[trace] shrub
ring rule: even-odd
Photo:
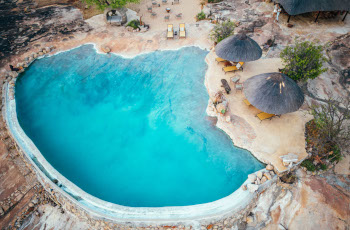
[[[203,20],[207,17],[206,16],[204,12],[202,11],[199,13],[198,13],[196,17],[198,21]]]
[[[342,158],[341,152],[339,147],[336,144],[333,149],[332,154],[329,154],[328,157],[329,161],[333,163],[334,162],[339,162]]]
[[[223,1],[221,0],[208,0],[208,3],[217,3]]]
[[[326,170],[327,169],[327,165],[325,164],[321,164],[320,167],[321,170]]]
[[[341,100],[343,99],[335,100],[330,97],[321,105],[312,107],[312,114],[314,118],[315,123],[319,131],[319,143],[325,144],[330,143],[335,147],[334,143],[341,148],[347,148],[350,144],[350,100]]]
[[[313,79],[315,78],[328,69],[323,67],[323,63],[327,60],[322,54],[323,50],[323,46],[320,45],[318,46],[313,43],[308,41],[304,42],[299,42],[297,39],[294,46],[288,46],[281,52],[280,56],[282,60],[285,64],[285,68],[281,71],[292,79],[296,81],[306,81],[309,79]]]
[[[126,25],[132,27],[134,29],[135,29],[139,28],[140,22],[139,20],[133,20],[131,21]]]
[[[224,39],[234,34],[234,30],[236,26],[236,24],[235,23],[228,20],[220,24],[215,25],[215,26],[211,32],[210,35],[211,40],[212,40],[217,43],[218,43]]]
[[[307,170],[312,172],[316,171],[316,167],[310,159],[308,159],[304,160],[301,164],[301,166],[307,168]]]
[[[91,5],[96,5],[99,9],[104,10],[104,9],[109,7],[112,8],[121,8],[125,6],[126,4],[131,3],[139,3],[139,0],[82,0],[80,1],[84,2],[90,6]]]

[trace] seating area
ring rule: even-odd
[[[230,65],[228,66],[223,66],[222,69],[223,70],[225,74],[231,72],[236,73],[234,72],[241,69],[243,72],[243,68],[244,62],[236,62],[238,63],[228,61],[222,58],[218,57],[214,59],[218,64],[223,63],[226,65],[227,61]],[[241,93],[243,90],[243,83],[240,82],[240,76],[236,74],[234,76],[230,78],[230,82],[234,85],[234,88],[236,92],[240,91]],[[261,121],[259,122],[270,119],[277,116],[275,114],[271,114],[263,112],[259,110],[260,112],[255,116]],[[226,93],[228,94],[231,92],[231,88],[228,83],[226,79],[221,79],[222,86]],[[246,98],[242,101],[246,106],[251,107],[256,109]]]
[[[179,27],[178,34],[176,30],[174,33],[174,29],[172,24],[168,24],[167,31],[167,39],[172,38],[173,40],[175,36],[178,35],[180,39],[181,38],[186,38],[186,30],[185,25],[186,24],[183,23],[179,24]]]

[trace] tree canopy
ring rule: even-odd
[[[297,39],[294,46],[288,46],[281,52],[280,56],[284,63],[286,64],[284,69],[282,71],[289,77],[296,81],[307,81],[307,79],[313,79],[315,78],[328,69],[323,67],[323,63],[327,60],[322,54],[323,50],[323,46],[319,45],[315,45],[314,43],[308,41],[304,42],[299,42]]]
[[[81,0],[81,1],[86,3],[89,5],[96,5],[99,9],[103,10],[108,7],[115,8],[121,8],[125,6],[129,3],[139,3],[140,0]]]

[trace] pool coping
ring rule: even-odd
[[[29,161],[40,180],[44,183],[49,184],[50,187],[57,191],[72,203],[76,205],[96,217],[121,222],[128,222],[132,221],[135,224],[168,224],[191,223],[203,220],[210,221],[218,220],[232,215],[248,206],[252,200],[256,197],[257,193],[252,193],[247,190],[243,190],[242,186],[228,196],[212,202],[201,204],[186,206],[156,207],[129,207],[116,204],[102,200],[87,193],[81,189],[62,175],[55,169],[51,165],[43,156],[31,140],[25,133],[20,126],[17,118],[16,105],[14,94],[16,80],[10,83],[6,82],[3,86],[3,100],[4,106],[3,115],[5,122],[10,134],[24,154],[25,159]],[[276,175],[273,179],[259,186],[259,191],[266,189],[276,180]],[[251,182],[247,180],[241,185],[245,185]],[[52,182],[55,180],[59,181],[56,183]],[[259,171],[266,171],[266,168]]]

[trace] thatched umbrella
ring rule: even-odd
[[[244,62],[253,61],[259,59],[262,55],[262,51],[259,45],[252,39],[248,37],[244,34],[237,34],[239,35],[234,35],[224,39],[215,47],[215,49],[217,56],[226,60],[234,62]]]
[[[296,83],[291,79],[284,74],[280,73],[264,73],[252,77],[248,79],[244,82],[244,93],[248,101],[254,106],[262,111],[267,113],[279,115],[296,111],[301,107],[304,101],[304,96],[302,91]]]
[[[348,0],[278,0],[277,2],[281,4],[285,10],[289,15],[296,15],[305,13],[309,12],[326,11],[349,11],[350,9],[350,1]]]

